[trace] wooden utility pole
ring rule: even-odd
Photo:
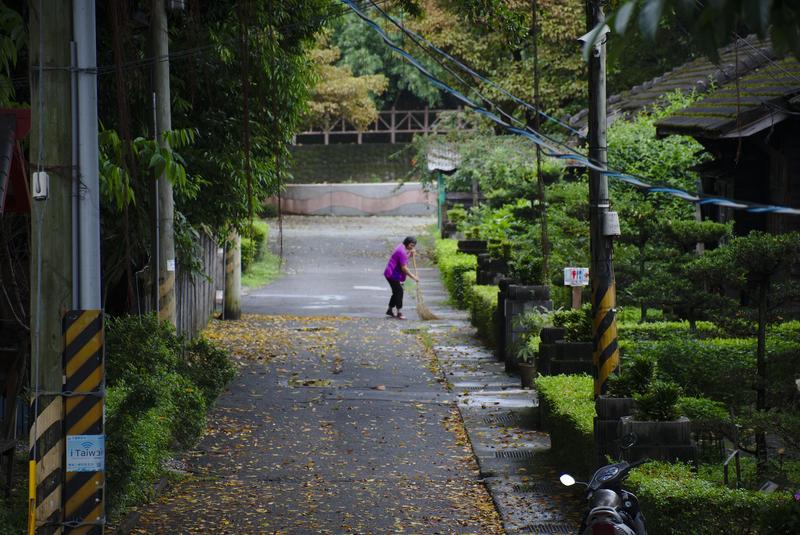
[[[156,180],[156,196],[157,240],[157,254],[153,256],[158,262],[153,262],[154,272],[154,302],[158,304],[158,316],[160,321],[168,321],[176,326],[176,295],[175,290],[176,262],[174,238],[174,211],[173,186],[163,172]],[[156,97],[156,134],[162,147],[170,148],[162,133],[171,131],[171,105],[169,71],[169,45],[168,26],[164,0],[153,0],[151,19],[151,37],[153,54],[155,61],[153,70],[154,90]]]
[[[30,445],[31,485],[28,533],[49,534],[59,532],[62,519],[62,459],[64,455],[64,442],[62,438],[62,314],[73,307],[72,217],[72,150],[71,61],[72,3],[59,0],[40,0],[30,5],[30,61],[32,124],[31,146],[32,192],[47,184],[49,192],[46,200],[35,200],[32,209],[31,345],[32,349],[31,382],[32,398]]]
[[[609,213],[608,177],[600,170],[589,168],[589,186],[591,257],[590,276],[593,322],[592,327],[594,349],[593,356],[595,371],[594,392],[596,396],[606,391],[608,378],[619,366],[619,351],[617,342],[615,280],[612,258],[613,244],[607,225]],[[607,164],[607,147],[606,132],[607,126],[606,103],[606,52],[605,35],[603,31],[592,49],[589,60],[589,160],[604,170]],[[588,0],[586,5],[588,30],[592,30],[605,20],[601,0]]]

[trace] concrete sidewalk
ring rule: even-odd
[[[271,285],[249,292],[243,301],[246,314],[237,322],[213,322],[207,334],[231,350],[240,370],[209,416],[209,430],[198,446],[179,463],[185,477],[156,503],[142,508],[135,534],[172,533],[374,534],[397,533],[433,534],[570,533],[578,526],[575,503],[556,486],[558,471],[547,462],[548,436],[534,429],[535,391],[523,391],[473,335],[464,313],[449,307],[435,266],[421,266],[425,302],[442,320],[419,322],[414,308],[413,287],[409,284],[404,311],[410,319],[402,322],[384,315],[390,292],[381,272],[390,251],[407,234],[422,234],[432,220],[407,218],[286,218],[286,276]]]

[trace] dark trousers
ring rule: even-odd
[[[398,311],[402,308],[403,304],[403,293],[404,295],[403,285],[398,281],[392,280],[388,278],[386,279],[390,286],[392,291],[392,295],[389,302],[389,309],[396,307]]]

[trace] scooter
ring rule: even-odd
[[[623,489],[622,484],[631,470],[647,461],[643,460],[632,463],[624,461],[599,468],[588,483],[578,482],[568,473],[559,477],[562,484],[569,486],[579,483],[587,486],[586,497],[589,502],[589,508],[582,521],[578,535],[646,535],[645,520],[635,495]],[[635,436],[629,437],[625,436],[623,450],[635,444]]]

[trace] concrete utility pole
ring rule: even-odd
[[[73,0],[73,16],[74,38],[76,45],[78,71],[77,76],[78,98],[77,120],[79,137],[78,144],[80,188],[78,199],[79,221],[78,229],[79,241],[77,245],[79,273],[79,308],[85,310],[99,310],[101,306],[100,225],[99,147],[97,99],[95,0]]]
[[[611,236],[614,232],[610,229],[608,183],[607,176],[598,170],[589,169],[589,186],[591,253],[590,280],[591,285],[593,324],[592,328],[594,348],[593,357],[595,372],[594,390],[595,396],[605,392],[608,377],[619,366],[619,351],[617,342],[615,280],[612,260],[613,244]],[[607,164],[607,144],[606,135],[607,123],[606,100],[606,40],[603,32],[589,57],[589,159],[604,169]],[[601,0],[587,0],[587,25],[590,31],[605,20]]]
[[[163,173],[156,181],[156,194],[157,204],[156,217],[158,221],[157,242],[157,254],[153,255],[154,278],[154,303],[158,303],[158,316],[160,321],[169,321],[176,326],[176,301],[175,284],[176,266],[174,236],[174,210],[173,189],[171,183]],[[156,134],[162,147],[169,148],[167,141],[162,134],[171,130],[171,105],[169,71],[169,42],[167,18],[165,7],[165,0],[154,0],[151,18],[151,36],[153,53],[155,60],[153,72],[154,76],[154,89],[156,97]]]
[[[225,283],[224,300],[223,319],[230,320],[236,320],[240,319],[241,313],[241,237],[237,232],[233,231],[229,236],[226,246],[225,261]]]
[[[50,534],[60,530],[59,524],[62,520],[62,499],[64,442],[62,436],[62,314],[72,308],[73,265],[72,260],[72,171],[71,74],[68,67],[71,63],[72,3],[59,0],[38,0],[31,3],[30,16],[30,60],[32,127],[31,144],[32,192],[49,184],[47,200],[34,200],[32,211],[31,344],[32,350],[31,389],[34,394],[31,410],[32,423],[30,440],[31,484],[29,519],[29,533]]]
[[[541,146],[537,143],[536,148],[537,190],[540,214],[540,235],[543,259],[541,268],[542,284],[548,284],[550,268],[549,264],[550,252],[550,246],[548,234],[547,219],[546,194],[542,169],[542,153]],[[534,104],[536,109],[533,120],[534,129],[539,132],[541,128],[541,114],[539,56],[538,50],[539,34],[538,0],[532,0],[531,5],[534,67]]]

